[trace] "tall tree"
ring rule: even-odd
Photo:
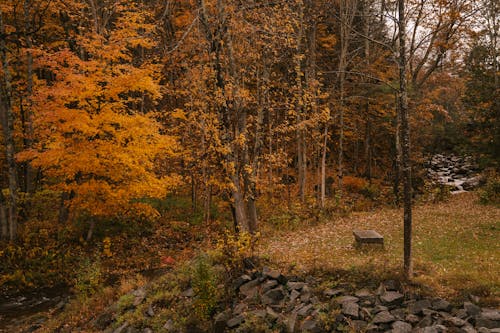
[[[398,0],[398,5],[399,55],[399,79],[400,83],[399,94],[399,109],[401,124],[402,163],[403,177],[404,215],[404,271],[407,278],[411,279],[413,275],[412,240],[412,197],[411,174],[410,145],[410,130],[409,123],[408,100],[407,71],[407,58],[406,35],[406,23],[405,0]]]
[[[17,234],[18,220],[18,193],[19,189],[18,182],[17,164],[15,158],[14,125],[14,113],[12,107],[12,86],[9,59],[10,50],[8,48],[6,40],[9,37],[5,28],[4,17],[2,7],[0,7],[0,60],[2,63],[2,79],[0,89],[0,117],[3,133],[5,152],[8,171],[8,178],[9,200],[8,206],[9,234],[9,238],[11,241],[15,240]]]

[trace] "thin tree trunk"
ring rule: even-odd
[[[338,180],[339,194],[342,195],[343,180],[344,168],[343,164],[344,146],[344,126],[345,88],[345,82],[347,63],[347,57],[350,41],[350,33],[354,18],[357,5],[357,0],[340,0],[340,15],[341,19],[340,30],[340,45],[339,70],[339,92],[340,96],[339,116],[339,140],[338,165]]]
[[[15,240],[17,233],[18,214],[17,210],[18,198],[18,185],[17,168],[15,158],[15,147],[13,134],[14,130],[14,115],[11,106],[11,96],[12,92],[10,72],[7,55],[7,51],[5,39],[1,37],[0,42],[0,55],[4,74],[0,95],[0,110],[2,121],[2,125],[7,166],[8,170],[9,198],[9,237],[11,241]],[[5,35],[5,30],[3,19],[3,14],[0,8],[0,35]]]
[[[396,122],[395,145],[394,176],[394,183],[393,190],[395,198],[395,203],[399,206],[401,201],[400,196],[400,190],[401,168],[402,153],[401,146],[401,113],[399,110],[399,99],[397,95],[395,96],[396,116]]]
[[[9,238],[8,226],[7,211],[7,205],[6,200],[0,188],[0,239],[5,240]]]
[[[297,159],[299,194],[300,200],[303,204],[305,201],[306,184],[307,174],[307,163],[305,137],[302,121],[303,121],[304,105],[303,106],[304,91],[302,75],[302,44],[304,36],[303,7],[300,7],[299,18],[299,30],[297,38],[297,43],[295,61],[297,93],[296,110],[297,124],[298,128],[296,133],[297,137]]]
[[[60,205],[59,210],[59,215],[58,219],[60,224],[63,224],[67,222],[69,217],[69,212],[68,208],[66,204],[67,202],[70,198],[70,193],[69,193],[65,191],[61,193]]]
[[[372,160],[371,151],[371,122],[370,117],[368,113],[369,105],[369,103],[366,103],[365,108],[366,106],[366,115],[365,136],[365,152],[366,168],[366,172],[365,176],[367,177],[369,181],[371,181],[372,173],[372,163],[371,158]]]
[[[26,54],[27,70],[27,108],[25,112],[23,129],[24,133],[24,148],[29,149],[32,147],[33,137],[32,104],[33,82],[33,58],[31,50],[33,46],[30,34],[32,29],[30,21],[30,12],[31,0],[24,0],[24,21],[25,25],[24,30],[24,36],[28,50]],[[34,189],[33,178],[34,174],[30,162],[25,162],[24,171],[24,191],[27,193],[33,193]]]
[[[93,218],[90,222],[89,228],[87,233],[86,240],[88,243],[92,238],[95,226],[95,221]]]
[[[410,279],[413,277],[412,248],[412,197],[411,174],[410,147],[410,134],[408,108],[408,98],[406,73],[407,69],[406,48],[406,29],[405,0],[398,0],[399,51],[399,75],[400,83],[399,110],[401,114],[402,155],[404,203],[404,271],[407,278]]]
[[[325,124],[323,135],[322,155],[321,156],[321,193],[320,202],[321,208],[325,208],[326,188],[326,160],[327,150],[328,128],[328,124]]]

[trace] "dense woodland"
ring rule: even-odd
[[[224,228],[254,234],[273,221],[273,213],[296,210],[312,218],[354,208],[371,209],[377,205],[409,205],[426,191],[424,164],[434,152],[473,154],[481,167],[498,171],[500,153],[499,58],[499,2],[492,0],[374,0],[280,0],[2,0],[0,4],[0,118],[1,122],[0,155],[0,232],[2,239],[0,285],[23,287],[60,281],[71,275],[74,258],[97,251],[104,259],[112,257],[111,248],[171,227],[174,220],[190,223],[187,234],[220,233]],[[29,271],[43,266],[44,274]]]

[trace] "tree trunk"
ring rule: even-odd
[[[399,99],[397,95],[395,96],[396,114],[396,123],[395,144],[395,148],[394,171],[394,180],[393,189],[395,200],[396,205],[399,206],[400,204],[400,190],[401,168],[402,153],[401,146],[401,113],[399,110]]]
[[[403,181],[404,201],[404,271],[407,278],[410,279],[413,277],[412,249],[412,197],[411,174],[410,147],[410,134],[408,108],[408,98],[406,73],[407,69],[406,48],[406,29],[405,0],[398,0],[398,10],[399,50],[399,75],[400,83],[399,110],[401,114],[402,156]]]
[[[366,106],[366,115],[365,136],[365,153],[366,167],[366,171],[365,175],[371,183],[372,172],[372,168],[371,143],[371,122],[369,114],[369,104],[367,101]]]
[[[69,210],[66,204],[66,203],[70,198],[70,193],[69,193],[65,191],[61,193],[61,196],[59,210],[59,215],[58,219],[60,224],[63,224],[67,222],[69,217]]]
[[[357,0],[340,0],[340,16],[341,20],[340,31],[340,48],[339,67],[339,105],[339,139],[338,164],[338,180],[339,194],[342,195],[343,179],[344,169],[343,165],[344,145],[344,112],[345,82],[347,63],[347,57],[350,41],[350,33],[354,18],[357,5]]]
[[[8,226],[7,211],[7,205],[6,200],[0,188],[0,238],[1,240],[5,240],[9,238]]]
[[[323,141],[321,159],[321,189],[320,204],[321,208],[325,208],[326,188],[326,160],[327,150],[328,128],[328,124],[325,124],[323,136]]]
[[[304,94],[302,66],[302,57],[303,53],[302,44],[304,36],[303,7],[301,5],[299,15],[299,31],[297,37],[297,42],[295,59],[297,95],[296,108],[296,113],[297,128],[296,132],[297,138],[297,157],[298,179],[300,202],[305,203],[306,182],[307,176],[307,163],[305,137],[302,121],[303,121],[304,106],[303,104]]]
[[[93,218],[90,222],[89,228],[87,233],[86,240],[88,243],[92,238],[95,226],[95,221]]]
[[[27,76],[27,85],[26,90],[27,108],[25,111],[23,125],[23,141],[25,149],[29,149],[32,147],[33,137],[32,104],[33,82],[33,56],[31,50],[33,48],[31,36],[30,34],[32,29],[30,21],[30,14],[31,0],[25,0],[24,3],[24,36],[28,50],[26,54],[27,70],[26,74]],[[29,193],[34,193],[33,183],[34,175],[31,163],[27,161],[24,166],[24,192]]]
[[[14,115],[11,106],[11,96],[12,92],[10,72],[7,55],[7,51],[5,39],[1,37],[0,42],[0,55],[4,74],[0,95],[0,114],[2,122],[6,160],[8,171],[9,197],[9,237],[11,241],[15,240],[17,234],[18,212],[17,214],[18,194],[18,185],[17,168],[15,159],[14,126]],[[0,8],[0,35],[5,35],[5,28],[3,22],[3,14]]]

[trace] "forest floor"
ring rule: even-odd
[[[421,288],[422,293],[436,293],[443,297],[458,298],[471,294],[484,297],[488,303],[500,304],[500,207],[480,204],[475,193],[470,192],[452,196],[447,202],[415,205],[413,213],[413,254],[415,266],[415,276],[414,285]],[[277,232],[263,232],[257,254],[270,260],[282,269],[303,275],[308,272],[321,271],[333,279],[357,281],[361,284],[385,277],[398,277],[402,269],[403,247],[403,209],[384,208],[373,212],[358,212],[323,223],[299,227],[293,230]],[[367,249],[357,250],[354,246],[353,229],[373,229],[384,236],[384,249]]]

